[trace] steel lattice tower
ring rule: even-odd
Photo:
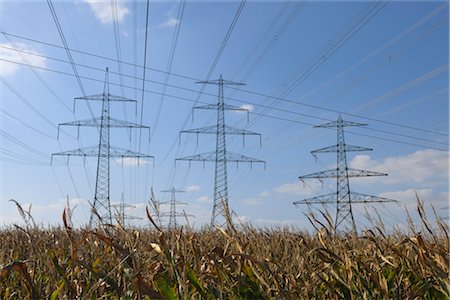
[[[116,213],[116,217],[119,221],[122,226],[125,227],[126,225],[126,220],[140,220],[143,218],[135,216],[126,214],[125,211],[126,208],[136,208],[133,205],[125,203],[123,194],[122,192],[121,202],[118,204],[112,205],[110,206],[114,208],[117,210]]]
[[[73,126],[77,127],[79,133],[79,128],[83,126],[99,128],[99,144],[94,146],[55,153],[51,156],[66,156],[70,159],[70,156],[97,157],[97,166],[95,192],[93,203],[91,203],[91,212],[89,226],[93,226],[95,224],[112,223],[112,217],[110,199],[110,161],[111,157],[126,158],[153,158],[153,156],[128,150],[110,146],[110,128],[114,127],[119,128],[144,128],[149,130],[150,127],[125,121],[115,119],[110,117],[110,102],[127,102],[136,103],[138,101],[109,94],[109,82],[108,67],[106,69],[103,94],[74,98],[74,110],[76,100],[95,101],[102,101],[102,112],[101,117],[85,120],[62,123],[58,125],[58,137],[59,135],[59,126]]]
[[[318,128],[337,128],[337,144],[335,145],[311,151],[311,154],[316,157],[316,153],[328,153],[337,152],[337,168],[298,177],[302,182],[304,179],[313,178],[319,179],[328,178],[336,178],[337,184],[336,193],[327,194],[294,202],[295,205],[304,204],[331,204],[336,203],[337,207],[335,222],[335,231],[342,228],[342,232],[352,231],[356,233],[356,225],[352,210],[352,204],[359,203],[397,202],[396,200],[359,193],[350,191],[349,177],[385,176],[388,174],[382,173],[348,168],[347,161],[347,152],[360,151],[370,151],[373,149],[362,147],[349,145],[345,143],[344,134],[344,127],[357,126],[364,126],[368,124],[345,121],[344,122],[339,114],[338,120],[313,127]]]
[[[265,161],[233,153],[226,150],[226,135],[256,135],[260,136],[260,134],[246,130],[227,126],[225,122],[225,111],[237,111],[250,112],[246,109],[225,104],[224,99],[224,85],[243,85],[245,84],[224,80],[221,74],[219,80],[202,81],[195,83],[218,85],[218,99],[217,104],[211,104],[195,107],[194,109],[217,110],[217,125],[183,131],[180,133],[212,134],[216,134],[216,150],[212,152],[185,157],[176,159],[176,160],[193,161],[215,161],[214,195],[211,222],[211,228],[215,225],[219,227],[229,226],[228,221],[230,218],[228,203],[228,189],[227,162],[246,162],[251,164],[256,163],[265,163]]]
[[[161,192],[170,193],[171,193],[171,197],[170,201],[162,202],[159,204],[168,204],[170,205],[170,209],[169,213],[165,213],[161,214],[161,217],[169,217],[169,220],[168,229],[176,229],[178,228],[177,217],[180,217],[185,215],[177,212],[176,207],[178,205],[185,205],[188,203],[177,201],[176,198],[176,193],[182,193],[186,192],[182,190],[178,190],[173,187],[172,188],[168,190],[164,190]]]

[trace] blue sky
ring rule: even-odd
[[[311,126],[337,119],[339,110],[345,120],[368,123],[367,128],[350,128],[346,134],[346,141],[350,144],[374,148],[371,152],[349,154],[348,161],[352,167],[389,173],[388,177],[351,180],[352,190],[401,200],[399,204],[376,205],[388,227],[405,223],[404,207],[415,208],[415,191],[428,205],[432,203],[440,216],[448,216],[448,72],[449,50],[448,3],[441,1],[414,2],[392,1],[375,7],[373,15],[366,13],[370,3],[363,1],[344,2],[336,1],[283,2],[247,1],[212,73],[211,80],[222,74],[225,79],[247,83],[241,90],[224,89],[227,104],[251,108],[250,123],[244,114],[229,112],[226,116],[227,124],[262,133],[262,148],[257,138],[248,137],[244,147],[240,138],[228,138],[228,150],[265,160],[268,168],[229,165],[229,205],[242,222],[249,221],[258,226],[287,225],[310,228],[304,214],[306,209],[293,206],[291,202],[333,191],[335,181],[300,183],[298,176],[334,167],[336,160],[335,154],[321,155],[316,162],[309,151],[336,143],[336,132]],[[71,158],[69,165],[58,159],[50,166],[51,153],[98,144],[98,131],[89,127],[80,130],[80,140],[76,140],[77,130],[69,127],[56,140],[57,124],[92,117],[86,105],[80,102],[72,113],[73,99],[82,95],[47,3],[42,1],[1,1],[0,65],[1,187],[0,224],[18,223],[20,218],[9,198],[27,205],[32,204],[32,212],[38,222],[54,224],[59,222],[67,194],[75,206],[74,221],[79,224],[88,221],[89,211],[86,200],[92,200],[95,183],[96,160]],[[150,144],[144,130],[139,150],[139,131],[130,134],[122,129],[114,130],[110,144],[152,154],[156,162],[112,161],[111,202],[118,202],[123,192],[125,201],[136,206],[130,213],[142,217],[151,186],[161,201],[168,200],[170,195],[159,192],[172,186],[188,191],[178,197],[189,204],[183,208],[195,217],[190,221],[200,226],[209,222],[212,204],[214,164],[174,163],[175,158],[212,151],[215,146],[214,136],[183,136],[179,143],[179,131],[215,124],[214,111],[196,111],[192,119],[192,108],[201,88],[195,81],[205,79],[241,2],[186,1],[183,15],[179,14],[180,2],[151,1],[149,14],[146,79],[143,108],[143,124],[152,127]],[[71,1],[53,2],[64,35],[79,73],[83,87],[88,95],[102,92],[105,66],[110,68],[111,93],[138,100],[136,115],[134,105],[112,104],[112,116],[140,123],[144,47],[146,2],[116,1],[117,20],[112,19],[111,1]],[[218,88],[208,85],[199,98],[200,103],[214,103]],[[165,95],[161,95],[172,46],[175,50]],[[363,206],[354,208],[359,227],[367,226]],[[94,116],[100,113],[99,103],[91,103]],[[118,51],[121,57],[122,80],[119,75]],[[115,36],[115,25],[119,36],[117,43]],[[178,27],[178,39],[173,37]],[[334,215],[334,206],[328,208]]]

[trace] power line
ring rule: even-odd
[[[36,127],[31,125],[26,122],[23,121],[12,115],[4,110],[0,108],[0,112],[9,118],[32,130],[42,135],[51,139],[55,139],[55,137],[48,134],[42,131],[37,129]]]
[[[146,74],[147,50],[148,44],[147,46],[148,32],[149,11],[149,7],[150,3],[149,0],[147,0],[146,7],[146,25],[145,29],[144,50],[144,56],[143,73],[142,86],[141,101],[140,122],[141,126],[142,124],[143,118],[144,100],[145,82],[146,82],[145,78]],[[142,130],[140,130],[139,133],[139,146],[138,151],[140,151],[141,147]]]
[[[86,97],[86,93],[77,69],[70,51],[66,40],[61,26],[58,19],[57,14],[55,10],[51,0],[47,0],[47,3],[51,12],[54,21],[65,50],[70,62],[74,74],[77,80],[77,82],[84,97],[85,95]],[[84,101],[86,103],[92,118],[94,118],[93,110],[92,110],[91,106],[88,101]]]
[[[16,90],[1,74],[0,76],[0,80],[17,98],[28,107],[43,120],[52,127],[57,129],[57,126],[51,121],[32,105],[30,101],[29,101]],[[74,139],[76,139],[77,138],[64,131],[60,131],[62,132],[66,135]]]
[[[272,109],[275,105],[281,101],[280,99],[287,96],[299,85],[303,82],[318,68],[323,64],[338,50],[353,36],[363,28],[388,2],[383,1],[383,2],[374,1],[371,2],[345,26],[336,35],[339,37],[332,39],[331,46],[325,45],[324,47],[324,51],[320,52],[307,64],[305,68],[289,85],[268,107],[260,113],[263,114]],[[256,117],[248,126],[249,127],[257,121],[260,117]]]
[[[291,100],[284,97],[279,97],[241,88],[231,87],[229,88],[246,93],[271,99],[276,99],[284,102],[296,104],[300,106],[313,108],[321,110],[364,119],[372,121],[410,129],[448,137],[448,134],[433,131],[402,124],[394,122],[386,121],[356,114],[306,103],[304,102]],[[45,45],[65,49],[63,47],[53,44],[5,32],[4,30],[0,28],[2,34],[29,41]],[[90,53],[83,51],[72,49],[70,51],[115,62],[118,60],[99,55]],[[156,72],[165,74],[165,72],[154,68],[145,67],[131,63],[122,61],[122,64],[133,66]],[[197,81],[201,79],[189,76],[171,72],[169,75],[193,81]],[[32,67],[71,76],[75,76],[73,74],[69,74],[61,71],[57,71],[37,66]],[[177,86],[168,84],[168,86],[188,91],[192,91],[192,89],[184,88]],[[22,64],[18,62],[1,59],[1,60],[13,63]],[[144,80],[146,81],[160,84],[162,83],[156,81]],[[240,101],[230,97],[226,97],[226,99]],[[95,80],[88,77],[81,77],[90,80]],[[136,77],[124,75],[124,76],[132,78],[136,78]],[[27,53],[29,54],[38,55],[34,53]],[[126,88],[135,89],[132,87],[128,87]],[[83,67],[89,67],[88,65]],[[212,94],[206,94],[212,96]],[[51,58],[57,60],[59,59]],[[116,85],[116,84],[110,83]]]
[[[157,132],[156,131],[162,107],[164,100],[171,69],[174,59],[180,31],[186,2],[185,0],[180,0],[180,5],[177,16],[178,21],[174,32],[172,37],[172,41],[170,49],[169,58],[166,67],[165,76],[163,85],[162,90],[162,94],[160,98],[160,102],[157,110],[156,117],[153,128],[153,132]]]
[[[377,121],[379,122],[393,125],[426,132],[428,133],[432,133],[444,136],[448,136],[447,134],[432,131],[430,130],[412,127],[407,125],[403,125],[391,122],[378,120],[378,119],[367,117],[365,117],[354,114],[342,112],[342,114],[347,115],[352,115],[360,118]],[[269,118],[291,122],[293,123],[306,125],[310,126],[315,124],[276,116],[272,115],[264,114],[263,116]],[[372,137],[378,139],[414,146],[427,148],[428,146],[395,140],[373,136],[367,135],[368,137]],[[167,97],[173,98],[181,101],[190,102],[195,102],[192,99],[174,95],[166,94]],[[64,72],[35,66],[37,68],[69,76],[73,76],[73,74],[68,73]],[[257,106],[264,106],[258,103],[229,98],[228,99],[236,102],[243,103],[251,104]],[[291,113],[299,115],[306,115],[301,113],[291,111],[278,108],[272,108],[272,110]],[[329,120],[324,118],[316,116],[308,115],[307,116],[312,118],[324,120]],[[162,93],[153,91],[145,90],[145,92],[160,95]],[[100,80],[87,77],[82,77],[82,78],[94,81],[100,82]],[[265,95],[260,93],[250,91],[246,91],[253,94],[258,94],[263,97]],[[441,151],[446,151],[446,150],[439,148],[434,147],[430,147],[430,148]],[[11,61],[3,59],[0,59],[0,61],[6,61],[21,64],[21,63]],[[297,102],[290,100],[285,99],[285,101],[289,101],[294,103],[298,103]],[[254,112],[250,112],[250,114],[261,115]],[[133,89],[133,87],[127,86],[123,86],[127,88]],[[339,112],[338,110],[326,109],[332,111]],[[109,84],[118,86],[119,84],[111,83]],[[314,106],[314,105],[301,104],[301,105]],[[200,103],[207,104],[207,102],[198,102]],[[168,154],[171,150],[167,152],[166,158]],[[376,130],[375,128],[370,130]],[[397,133],[391,133],[394,134],[399,134]]]
[[[14,48],[6,48],[5,46],[5,49],[13,50],[17,52],[21,57],[31,71],[38,79],[47,89],[54,98],[64,107],[69,111],[71,111],[71,108],[64,103],[56,94],[42,77],[31,65],[28,60],[23,54],[31,54],[31,52],[26,52],[22,50],[19,50],[15,43],[10,39],[8,35],[4,35],[5,37],[9,42],[12,46]],[[3,32],[3,29],[0,25],[0,28]]]

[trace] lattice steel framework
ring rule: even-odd
[[[214,194],[212,215],[211,220],[211,228],[215,225],[219,227],[229,226],[228,221],[231,221],[228,204],[228,187],[227,162],[246,162],[251,164],[256,163],[263,163],[265,166],[265,161],[233,153],[226,150],[226,135],[240,135],[244,136],[251,135],[255,135],[260,136],[260,134],[246,130],[232,127],[225,124],[225,111],[240,111],[249,113],[248,109],[225,104],[224,99],[224,85],[243,85],[245,84],[224,80],[221,74],[219,80],[202,81],[196,83],[218,85],[218,99],[217,104],[211,104],[194,107],[194,109],[217,110],[217,122],[215,126],[211,126],[183,131],[180,133],[212,134],[216,134],[216,150],[212,152],[175,159],[186,161],[199,161],[203,162],[210,161],[216,162],[215,163]]]
[[[127,214],[126,214],[125,210],[128,208],[135,208],[135,206],[130,204],[125,203],[124,197],[123,193],[119,204],[115,204],[110,206],[116,209],[116,218],[120,223],[123,227],[126,227],[126,221],[129,220],[140,220],[143,218],[135,216]]]
[[[173,187],[172,188],[168,190],[164,190],[161,192],[167,193],[171,193],[171,196],[170,201],[160,202],[160,204],[166,204],[170,205],[170,208],[169,213],[163,213],[162,212],[161,217],[169,217],[168,229],[177,229],[178,227],[177,217],[181,217],[185,215],[176,211],[178,210],[176,209],[177,205],[186,205],[187,203],[179,201],[176,200],[176,194],[178,193],[182,193],[186,192],[182,190],[178,190]]]
[[[97,157],[97,166],[95,192],[93,203],[91,203],[91,212],[89,226],[99,225],[103,223],[112,223],[112,217],[110,199],[110,161],[111,157],[126,158],[137,158],[139,163],[140,158],[153,158],[153,156],[119,148],[110,145],[110,127],[123,128],[137,128],[150,129],[149,127],[125,121],[114,119],[110,117],[110,102],[126,102],[135,103],[138,101],[109,94],[109,81],[108,68],[106,68],[104,90],[102,94],[74,98],[74,110],[76,100],[95,101],[102,101],[102,112],[101,117],[85,120],[62,123],[58,125],[58,137],[59,135],[59,126],[71,126],[82,127],[95,127],[99,128],[99,145],[55,153],[51,156],[67,156],[67,162],[69,162],[70,156],[92,157]]]
[[[352,210],[352,204],[359,203],[397,202],[396,200],[353,192],[350,190],[349,177],[387,176],[387,174],[377,172],[348,168],[347,161],[347,152],[362,151],[370,151],[373,149],[345,144],[344,133],[344,127],[357,126],[364,126],[368,124],[345,121],[344,122],[339,114],[338,120],[313,127],[318,128],[337,128],[337,144],[335,145],[311,151],[311,153],[315,158],[318,153],[337,153],[337,168],[301,176],[299,178],[302,182],[304,179],[315,178],[320,180],[324,178],[336,178],[336,193],[327,194],[294,202],[294,205],[307,204],[332,204],[336,203],[337,207],[335,222],[335,230],[345,232],[352,231],[356,233],[356,225]]]

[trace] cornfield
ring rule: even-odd
[[[66,212],[62,213],[62,227],[47,229],[34,225],[31,216],[18,205],[19,211],[26,222],[24,226],[15,226],[0,230],[0,297],[4,299],[227,299],[448,299],[450,287],[449,280],[449,250],[448,225],[438,218],[432,225],[425,216],[423,206],[419,201],[418,209],[421,219],[421,224],[410,223],[408,232],[397,231],[387,234],[381,224],[374,224],[373,229],[362,232],[358,235],[351,234],[345,235],[333,233],[331,225],[322,224],[311,216],[317,230],[313,233],[278,228],[270,229],[258,229],[247,226],[225,230],[194,230],[190,228],[169,231],[160,229],[148,213],[150,227],[126,229],[119,225],[110,225],[95,229],[76,229],[71,227]]]

